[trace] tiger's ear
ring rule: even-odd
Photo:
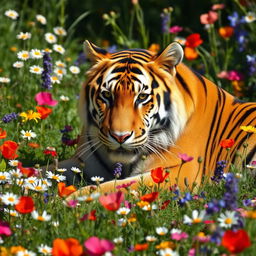
[[[184,54],[183,49],[179,43],[175,42],[169,44],[162,52],[157,55],[154,61],[155,62],[162,66],[169,68],[172,68],[179,64],[182,61],[183,57]]]
[[[96,63],[102,60],[110,57],[110,55],[106,50],[99,47],[95,45],[87,40],[84,43],[84,50],[89,59],[94,63]]]

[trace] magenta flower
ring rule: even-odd
[[[184,29],[182,27],[175,25],[176,26],[172,26],[169,30],[170,33],[176,34],[182,31]]]
[[[43,105],[54,106],[58,104],[58,101],[57,100],[53,100],[52,98],[52,94],[48,92],[40,92],[35,95],[35,99],[38,105]]]
[[[185,232],[176,232],[171,234],[171,239],[179,241],[184,239],[188,238],[188,234]]]
[[[232,71],[228,71],[227,79],[231,81],[240,81],[244,79],[243,73],[242,75],[240,72],[239,72],[235,70],[230,70]]]
[[[194,158],[192,156],[188,156],[188,155],[184,153],[185,154],[179,153],[178,156],[182,161],[184,163],[185,162],[189,162],[193,160]]]
[[[0,221],[0,235],[10,236],[12,233],[11,229],[10,228],[8,223],[6,222]]]
[[[107,252],[112,251],[114,248],[114,243],[111,242],[111,241],[104,239],[98,239],[100,238],[93,236],[95,237],[91,237],[84,242],[84,245],[87,251],[86,252],[91,256],[100,256],[106,253]]]
[[[127,188],[131,186],[133,184],[137,182],[134,180],[133,180],[128,183],[123,184],[116,186],[116,189]]]

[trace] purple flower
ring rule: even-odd
[[[8,123],[12,121],[13,120],[18,118],[18,115],[16,113],[12,112],[13,113],[7,114],[2,118],[2,120],[4,123]]]
[[[52,65],[51,60],[52,60],[49,53],[48,52],[44,52],[43,57],[43,71],[41,76],[42,78],[42,87],[46,89],[51,89],[52,87],[51,81]]]
[[[225,203],[225,208],[231,210],[233,210],[237,208],[237,201],[238,185],[238,181],[234,174],[232,173],[228,173],[226,176],[225,181],[226,179],[225,188],[226,192],[224,194],[223,199]]]
[[[224,169],[226,166],[226,161],[225,161],[221,160],[223,161],[219,161],[215,164],[217,165],[215,170],[214,172],[214,176],[211,177],[211,180],[217,183],[218,183],[224,178],[223,173],[224,175]]]
[[[162,33],[169,33],[170,16],[171,15],[167,12],[168,13],[163,12],[160,16],[162,21]]]
[[[233,12],[232,14],[228,16],[228,20],[230,21],[230,26],[235,27],[240,24],[240,20],[239,16],[237,12]]]
[[[67,133],[72,131],[73,130],[72,126],[68,125],[67,125],[63,128],[65,129],[60,130],[61,133]]]
[[[249,74],[252,75],[256,74],[256,54],[252,55],[246,55],[246,61],[248,65],[249,69]]]
[[[122,164],[120,163],[116,163],[116,166],[114,170],[113,169],[113,174],[115,178],[117,178],[121,177],[122,171]]]
[[[86,62],[87,57],[86,54],[82,51],[81,51],[78,56],[74,63],[74,65],[79,66]]]

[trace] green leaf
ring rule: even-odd
[[[0,164],[0,171],[5,171],[6,169],[6,163],[4,159],[3,158]]]

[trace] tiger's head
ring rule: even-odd
[[[159,155],[169,147],[174,144],[184,127],[187,120],[187,115],[183,97],[177,87],[175,80],[176,67],[181,61],[183,57],[183,50],[181,46],[175,42],[171,44],[160,53],[156,54],[146,50],[138,49],[123,50],[115,53],[109,53],[87,41],[85,42],[86,52],[94,64],[87,74],[88,78],[81,91],[80,98],[80,113],[81,117],[84,121],[86,136],[93,150],[99,150],[104,157],[108,158],[111,162],[132,163],[138,161],[142,155],[155,154]]]

